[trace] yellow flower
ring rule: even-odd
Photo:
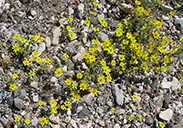
[[[60,109],[61,108],[63,110],[67,109],[66,108],[65,105],[61,105]]]
[[[164,67],[166,66],[161,66],[162,73],[163,72],[164,72],[166,68]]]
[[[107,27],[108,25],[108,23],[106,21],[102,23],[103,28],[104,27]]]
[[[41,63],[42,61],[40,57],[37,57],[36,60],[37,63]]]
[[[173,11],[172,11],[169,13],[173,16],[175,16],[176,13]]]
[[[38,56],[38,52],[34,51],[32,53],[33,57],[37,57]]]
[[[69,101],[65,101],[64,104],[65,106],[69,106],[70,102]]]
[[[143,62],[141,65],[142,68],[144,69],[148,68],[148,63],[147,62]]]
[[[156,73],[158,73],[159,72],[161,68],[159,67],[156,68]]]
[[[20,50],[20,49],[19,45],[15,44],[13,45],[11,46],[13,46],[12,49],[13,49],[15,53]]]
[[[72,106],[70,104],[68,108],[71,109],[72,109]]]
[[[19,118],[18,116],[14,118],[15,120],[15,122],[20,122],[20,116]]]
[[[138,72],[138,67],[134,67],[133,70],[134,73]]]
[[[26,39],[22,38],[20,38],[20,42],[23,43],[27,42],[26,41]]]
[[[128,21],[124,21],[124,24],[127,25],[128,25]]]
[[[35,72],[31,70],[30,70],[29,74],[30,76],[34,76],[35,74]]]
[[[71,85],[72,84],[72,80],[69,78],[65,80],[65,82],[67,85]]]
[[[120,61],[124,61],[125,60],[125,56],[124,55],[120,55],[119,58]]]
[[[63,55],[65,58],[69,58],[68,54],[67,53],[63,53]]]
[[[96,32],[100,30],[99,27],[95,26],[94,29],[95,33]]]
[[[140,113],[138,117],[140,118],[138,119],[141,123],[142,121],[142,115]]]
[[[53,108],[51,111],[52,116],[55,116],[56,112]]]
[[[72,30],[72,27],[71,26],[67,26],[67,30],[70,31]]]
[[[91,12],[91,14],[95,16],[97,14],[95,12]]]
[[[63,74],[62,71],[62,69],[60,67],[56,69],[55,74],[59,76]]]
[[[87,90],[88,86],[86,82],[82,81],[80,84],[80,90],[84,90],[82,91]]]
[[[128,120],[131,121],[133,120],[133,117],[131,116],[129,116]]]
[[[91,93],[94,95],[96,95],[98,91],[98,89],[94,87],[94,88],[91,89]]]
[[[170,67],[168,66],[167,65],[166,70],[170,70]]]
[[[53,99],[50,100],[50,105],[52,106],[56,105],[56,101]]]
[[[140,1],[136,0],[135,1],[135,2],[138,6],[139,5],[142,3]]]
[[[38,39],[38,41],[43,41],[44,37],[41,37],[39,33],[37,37]]]
[[[177,8],[180,8],[182,6],[179,4],[177,4]]]
[[[111,54],[113,54],[115,51],[114,47],[112,46],[110,46],[107,51]]]
[[[78,84],[77,83],[73,83],[75,84],[72,84],[72,88],[75,89],[77,89]]]
[[[102,24],[107,21],[104,20],[104,17],[101,17],[99,20],[100,23]]]
[[[139,98],[135,95],[133,95],[132,99],[135,101],[139,100],[137,99]]]
[[[133,37],[131,33],[132,32],[127,32],[126,35],[127,38],[130,39]]]
[[[44,60],[45,63],[48,63],[52,60],[50,58],[46,57]]]
[[[152,33],[154,38],[157,39],[159,38],[159,32],[157,31],[153,32]]]
[[[115,110],[114,106],[113,108],[112,106],[111,111],[114,112]]]
[[[117,36],[119,37],[123,35],[123,30],[120,28],[119,27],[116,31],[116,36]]]
[[[170,51],[173,55],[175,52],[176,51],[172,48],[171,47]]]
[[[17,41],[18,40],[21,38],[20,35],[21,34],[16,34],[18,35],[14,35],[13,39],[14,37]]]
[[[156,2],[161,5],[161,2],[159,1]]]
[[[18,76],[19,75],[15,73],[12,75],[13,79],[16,79]]]
[[[121,28],[123,24],[120,22],[121,23],[117,23],[117,27],[120,28]]]
[[[83,76],[83,74],[79,72],[78,74],[77,72],[77,78],[81,79]]]
[[[96,59],[97,58],[93,55],[90,55],[89,57],[90,63],[94,62]]]
[[[98,81],[100,84],[104,84],[105,80],[105,77],[101,75],[98,77]]]
[[[25,59],[27,60],[24,60],[23,64],[24,64],[25,67],[27,65],[28,67],[30,63],[29,60]]]
[[[40,101],[38,102],[39,106],[43,105],[43,101],[42,100],[38,100]]]
[[[9,89],[13,90],[13,92],[15,88],[17,88],[16,84],[14,82],[12,85],[11,83]]]
[[[29,119],[25,119],[25,122],[26,124],[30,124],[30,120]]]
[[[101,60],[100,63],[102,66],[106,66],[106,61],[105,60]]]
[[[107,81],[110,82],[112,81],[112,79],[111,75],[107,75],[106,78]]]
[[[35,35],[33,35],[31,36],[34,41],[37,40],[38,37]]]
[[[180,38],[180,41],[183,42],[183,38]]]
[[[69,16],[67,19],[68,22],[72,22],[73,20],[74,19]]]
[[[104,73],[109,74],[107,73],[111,72],[111,70],[108,66],[104,66],[103,69]]]
[[[164,123],[160,123],[159,126],[162,128],[166,127],[165,126],[165,124]]]
[[[93,4],[94,6],[98,6],[99,4],[98,3],[94,1]]]
[[[80,100],[80,95],[78,94],[77,93],[74,97],[74,98],[76,101]]]
[[[40,123],[43,125],[48,124],[48,122],[47,117],[44,117],[44,116],[40,119]]]
[[[177,44],[177,48],[180,49],[181,49],[181,45],[179,44]]]
[[[74,39],[72,38],[76,35],[72,32],[68,32],[70,33],[68,34],[71,39]]]
[[[86,26],[90,25],[90,20],[85,20],[84,22]]]
[[[90,55],[88,54],[90,53],[85,52],[83,55],[84,58],[87,59],[88,59]]]
[[[104,40],[103,44],[105,44],[103,45],[107,47],[110,46],[111,42],[111,41],[106,39],[107,40]]]

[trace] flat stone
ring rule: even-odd
[[[131,14],[133,11],[133,6],[129,4],[123,3],[122,3],[117,6],[123,11],[128,14]]]
[[[124,99],[123,90],[118,88],[118,85],[113,85],[115,86],[114,89],[114,93],[113,91],[115,98],[115,99],[118,105],[123,105],[124,101]]]
[[[22,89],[20,92],[20,96],[18,96],[22,99],[24,99],[25,98],[27,94],[25,89]]]
[[[55,83],[59,82],[58,81],[58,79],[57,78],[53,76],[50,81],[50,82]]]
[[[160,118],[166,121],[170,121],[170,119],[171,119],[173,115],[173,112],[170,108],[164,111],[161,111],[159,115]]]
[[[98,124],[103,127],[105,127],[105,122],[103,121],[99,121]]]
[[[55,28],[52,32],[53,36],[51,44],[54,45],[58,45],[59,44],[59,40],[61,35],[61,29],[62,28],[59,27]]]
[[[37,126],[39,121],[37,117],[35,117],[30,121],[33,126]]]
[[[14,104],[16,108],[20,110],[21,108],[22,110],[23,104],[23,100],[19,98],[15,98],[14,100]]]
[[[145,119],[145,123],[149,125],[153,124],[153,118],[151,117],[146,117]]]
[[[162,15],[163,20],[168,21],[169,19],[169,17],[164,15]]]
[[[84,118],[89,115],[89,111],[86,106],[83,106],[83,108],[79,113],[78,117],[80,118]]]
[[[91,102],[94,98],[95,96],[91,93],[88,94],[83,96],[81,99],[82,102],[87,103]]]
[[[83,53],[87,52],[86,51],[84,47],[80,46],[78,50],[78,52],[74,57],[73,55],[72,59],[74,63],[79,63],[80,61],[80,64],[83,60]]]
[[[100,31],[98,34],[102,41],[107,40],[109,39],[108,35],[103,32]]]

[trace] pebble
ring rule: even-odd
[[[153,124],[153,118],[151,117],[146,117],[145,119],[145,123],[147,123],[149,125]]]
[[[81,99],[82,102],[87,103],[91,102],[94,98],[95,96],[91,93],[84,95]]]
[[[45,40],[47,49],[48,48],[52,47],[51,46],[51,41],[50,37],[46,37]]]
[[[59,124],[60,123],[60,119],[59,116],[52,116],[52,114],[49,118],[50,121],[55,124]]]
[[[100,31],[98,34],[102,41],[107,40],[109,39],[108,35],[103,32]]]
[[[78,5],[78,9],[82,15],[84,12],[84,4],[82,3]]]
[[[124,99],[124,97],[122,89],[120,89],[119,90],[118,85],[113,85],[115,86],[114,89],[114,93],[115,99],[118,105],[123,105]]]
[[[58,81],[58,79],[57,78],[53,76],[50,81],[50,82],[55,83],[59,82]]]
[[[162,15],[163,20],[168,21],[169,19],[169,17],[164,15]]]
[[[38,50],[38,54],[39,56],[45,51],[46,47],[44,42],[41,42],[39,45]]]
[[[19,98],[15,98],[14,100],[14,104],[16,108],[20,110],[21,108],[22,110],[23,104],[23,100]]]
[[[167,110],[163,111],[160,112],[159,117],[164,120],[166,121],[170,121],[170,119],[171,119],[173,115],[173,111],[169,108]]]
[[[38,102],[39,101],[39,97],[38,94],[34,94],[33,97],[33,102]]]
[[[99,121],[98,124],[103,127],[105,127],[105,122],[103,121]]]
[[[133,11],[133,6],[129,4],[123,3],[122,3],[117,6],[123,11],[128,14],[131,14]]]
[[[86,106],[83,106],[83,108],[79,113],[78,117],[80,118],[84,118],[89,115],[89,111]]]
[[[177,18],[179,19],[175,19],[175,25],[177,30],[182,30],[183,28],[183,18]]]
[[[30,87],[37,88],[38,88],[38,82],[33,81],[33,82],[30,83]]]
[[[60,38],[61,34],[61,27],[56,27],[52,32],[53,35],[51,44],[54,45],[58,45],[59,43]]]
[[[174,10],[171,6],[165,5],[162,4],[163,11],[164,11],[168,13],[169,13],[169,12]]]
[[[81,45],[78,49],[78,53],[74,56],[72,58],[73,62],[76,63],[82,62],[83,58],[83,53],[87,52],[86,51],[84,47],[82,46]]]

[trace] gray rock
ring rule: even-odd
[[[19,96],[22,88],[19,86],[18,87],[14,89],[13,96],[15,97]]]
[[[81,99],[81,101],[85,103],[89,103],[93,100],[95,96],[91,93],[84,95]]]
[[[44,42],[41,42],[39,45],[38,50],[38,54],[39,56],[45,51],[46,47]]]
[[[68,70],[72,70],[74,67],[74,63],[69,59],[66,60],[67,68]]]
[[[153,118],[151,117],[146,117],[145,119],[145,123],[149,125],[153,124]]]
[[[175,19],[175,25],[177,30],[182,30],[183,28],[183,18],[177,18],[179,19]]]
[[[60,19],[59,22],[61,25],[65,25],[68,24],[67,18],[63,17],[65,18]]]
[[[172,127],[174,128],[182,128],[183,124],[183,117],[180,117],[180,122],[177,124]]]
[[[10,3],[6,3],[3,8],[3,10],[9,10],[10,8]]]
[[[20,110],[21,108],[22,110],[23,104],[23,100],[19,98],[15,98],[14,100],[14,104],[16,108]]]
[[[3,115],[0,119],[1,123],[2,122],[4,126],[8,123],[9,119],[4,116]]]
[[[49,118],[50,121],[55,124],[59,124],[60,120],[59,116],[52,116],[52,114]]]
[[[78,49],[78,53],[74,56],[72,58],[73,62],[76,63],[81,63],[83,59],[83,53],[87,52],[86,51],[84,47],[82,46],[81,45]]]
[[[159,115],[160,118],[166,121],[170,121],[170,119],[171,119],[173,115],[173,112],[170,108],[164,111],[161,111]]]
[[[37,88],[38,88],[38,82],[33,81],[33,82],[30,83],[30,87]]]
[[[169,106],[168,105],[171,101],[169,93],[168,95],[167,93],[164,97],[164,104],[165,108]]]
[[[20,91],[20,95],[19,98],[24,99],[25,98],[27,94],[25,89],[23,89]]]
[[[30,11],[32,16],[35,16],[37,14],[35,10],[32,10]]]
[[[164,100],[163,96],[158,96],[154,98],[153,97],[153,101],[156,106],[161,108],[163,104],[163,100]]]
[[[108,0],[111,4],[115,4],[116,2],[116,0]]]
[[[3,11],[0,7],[0,17],[2,15]]]
[[[78,117],[81,118],[83,118],[89,115],[89,111],[86,106],[83,106],[83,108],[79,113]]]
[[[48,37],[47,36],[45,40],[46,44],[46,47],[49,48],[51,47],[51,39]]]
[[[128,14],[131,14],[133,11],[133,6],[129,4],[123,3],[122,3],[117,6],[123,11]]]
[[[100,31],[98,34],[99,35],[99,39],[100,37],[102,41],[109,39],[108,35],[103,32]]]
[[[162,15],[163,20],[168,21],[169,19],[169,17],[164,15]]]
[[[113,106],[113,103],[110,101],[108,101],[107,104],[110,108],[111,107]]]
[[[37,126],[37,125],[39,121],[37,117],[35,117],[30,121],[33,126]]]
[[[51,44],[54,45],[58,45],[59,44],[59,40],[61,35],[61,27],[59,27],[55,28],[52,32],[53,36]]]
[[[101,116],[104,110],[100,108],[98,108],[98,112]]]
[[[124,99],[123,90],[118,88],[118,85],[114,85],[114,91],[113,91],[115,99],[118,105],[123,105],[124,101]]]

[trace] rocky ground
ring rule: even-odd
[[[49,124],[44,126],[40,124],[39,120],[48,111],[48,107],[46,107],[49,103],[50,99],[54,99],[62,104],[63,95],[66,95],[63,78],[55,76],[51,71],[43,71],[38,67],[33,67],[36,71],[38,81],[31,82],[27,82],[28,74],[22,63],[22,59],[15,56],[11,46],[15,43],[13,35],[18,34],[27,39],[32,35],[40,35],[44,37],[44,41],[36,44],[33,49],[37,51],[39,55],[43,57],[47,56],[54,59],[62,65],[65,76],[73,76],[79,71],[87,69],[87,66],[83,59],[82,55],[90,45],[88,31],[91,30],[82,24],[86,18],[87,11],[92,6],[92,2],[88,0],[37,0],[33,1],[29,0],[0,0],[0,68],[0,127],[14,128],[21,127],[46,127],[61,128],[59,127],[76,128],[97,128],[101,127],[112,128],[141,128],[160,127],[159,124],[164,123],[167,128],[183,128],[183,112],[181,88],[182,83],[176,76],[177,69],[176,65],[182,62],[181,58],[175,58],[174,62],[170,68],[169,74],[156,75],[155,77],[147,76],[139,78],[122,78],[104,86],[99,87],[99,92],[94,97],[91,93],[83,94],[81,101],[72,103],[72,110],[68,109],[63,112],[59,112],[54,116],[48,116]],[[129,11],[130,6],[133,2],[129,0],[125,1],[109,0],[97,0],[99,4],[98,9],[100,12],[97,17],[105,17],[110,23],[111,27],[127,15]],[[173,17],[171,16],[162,16],[165,25],[164,29],[169,36],[173,36],[182,35],[183,25],[183,19],[181,15]],[[76,35],[72,40],[66,39],[61,30],[66,29],[67,21],[67,16],[72,16],[74,20],[73,30]],[[9,89],[9,85],[5,83],[4,77],[5,73],[11,76],[16,71],[20,78],[17,82],[18,87],[13,91]],[[112,29],[107,32],[100,32],[98,36],[102,41],[109,38],[107,34],[113,32]],[[30,124],[20,123],[15,122],[13,118],[17,116],[23,119],[30,119]],[[173,0],[163,8],[167,11],[173,10],[177,2]],[[132,99],[133,94],[137,95],[139,98],[135,103]],[[66,51],[70,58],[66,59],[62,56]],[[37,105],[39,100],[44,101],[42,106]],[[140,113],[142,116],[142,121],[137,120]],[[128,117],[133,115],[133,120],[129,122]],[[116,108],[114,112],[110,111],[112,107]],[[121,4],[126,7],[120,7]]]

